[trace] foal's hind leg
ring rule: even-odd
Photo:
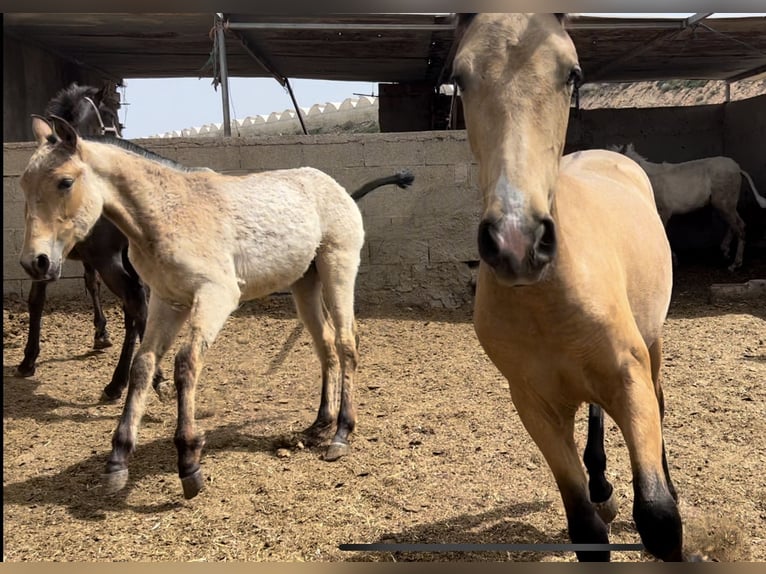
[[[189,314],[188,309],[180,309],[173,307],[156,297],[151,297],[149,305],[149,314],[144,338],[130,369],[130,378],[127,395],[120,420],[112,439],[112,448],[103,477],[104,483],[104,491],[108,494],[120,491],[128,481],[128,459],[135,447],[138,429],[144,410],[147,392],[158,364],[175,338]]]
[[[678,508],[666,478],[667,464],[663,464],[663,442],[660,407],[653,382],[649,353],[636,334],[636,342],[621,356],[619,378],[610,389],[610,404],[603,406],[621,429],[629,451],[633,478],[634,496],[633,517],[643,543],[650,553],[664,561],[683,561],[682,546],[682,523]]]
[[[44,308],[46,296],[47,283],[40,281],[32,281],[28,298],[28,310],[29,318],[27,342],[25,347],[23,360],[17,367],[15,371],[15,376],[22,377],[29,377],[35,374],[36,366],[36,361],[39,355],[40,349],[40,339],[42,316]]]
[[[331,437],[335,427],[340,405],[339,383],[340,363],[335,344],[335,330],[325,315],[321,284],[316,267],[313,263],[304,276],[291,286],[293,296],[298,314],[311,336],[321,365],[322,375],[322,387],[320,403],[316,419],[304,432],[308,441],[315,444]]]
[[[113,346],[106,328],[107,322],[102,307],[100,293],[100,281],[95,269],[87,262],[83,260],[84,276],[85,287],[92,301],[94,313],[94,326],[95,330],[93,348],[96,349],[103,349]]]
[[[341,377],[340,409],[337,424],[337,429],[324,458],[329,461],[335,460],[347,454],[349,450],[348,439],[356,424],[356,412],[354,402],[354,392],[355,376],[358,362],[357,335],[353,306],[354,302],[354,287],[359,261],[359,251],[343,251],[341,252],[325,252],[317,260],[317,266],[323,288],[323,296],[335,328],[335,345],[340,359]]]
[[[590,499],[587,480],[580,461],[574,439],[574,420],[577,406],[563,402],[557,397],[553,400],[547,400],[534,392],[511,386],[511,397],[522,422],[544,457],[554,476],[565,508],[570,539],[575,544],[609,544],[607,526],[597,513]],[[609,561],[611,553],[607,550],[595,550],[593,551],[576,551],[579,561]]]
[[[604,417],[602,408],[595,404],[589,404],[587,444],[584,451],[583,460],[588,472],[589,478],[588,484],[590,497],[599,515],[606,524],[612,522],[616,516],[618,511],[617,501],[613,495],[613,487],[606,478],[605,474],[606,466],[606,454],[604,448]]]

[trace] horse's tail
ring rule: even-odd
[[[413,183],[414,179],[414,175],[408,170],[403,170],[394,175],[382,177],[371,181],[364,184],[358,189],[351,194],[352,199],[357,202],[369,193],[379,187],[390,184],[396,184],[400,189],[405,189]]]
[[[754,184],[752,179],[748,173],[740,169],[740,173],[746,178],[756,201],[761,208],[766,209],[766,198],[765,198],[759,194]]]

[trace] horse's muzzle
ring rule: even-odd
[[[547,216],[536,220],[529,226],[519,225],[504,218],[494,220],[485,219],[479,224],[478,241],[479,253],[482,260],[492,268],[498,278],[504,283],[515,285],[531,284],[539,280],[544,270],[555,257],[557,244],[554,221]]]
[[[49,281],[58,279],[60,274],[61,269],[60,264],[54,264],[46,254],[41,254],[31,257],[22,257],[19,262],[31,279],[39,281]]]

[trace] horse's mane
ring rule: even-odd
[[[45,109],[44,115],[49,116],[54,115],[62,118],[75,125],[79,124],[88,112],[93,112],[93,108],[89,105],[82,106],[86,97],[93,99],[97,97],[99,91],[97,88],[89,86],[81,86],[76,83],[72,83],[71,85],[59,91],[49,102]]]
[[[83,136],[83,139],[87,140],[116,146],[150,160],[181,171],[187,172],[208,171],[209,168],[189,167],[155,153],[130,141],[110,135],[100,135],[96,136]]]

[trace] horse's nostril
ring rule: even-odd
[[[47,255],[42,254],[37,256],[34,260],[34,266],[40,273],[44,273],[48,271],[50,267],[50,260]]]
[[[478,249],[481,258],[490,263],[496,260],[499,255],[499,248],[496,240],[491,231],[493,226],[491,222],[487,220],[482,220],[479,226],[478,235]]]
[[[543,218],[535,234],[537,238],[534,248],[534,253],[536,262],[541,263],[547,263],[551,261],[555,255],[557,243],[555,229],[555,224],[553,220],[549,218]]]

